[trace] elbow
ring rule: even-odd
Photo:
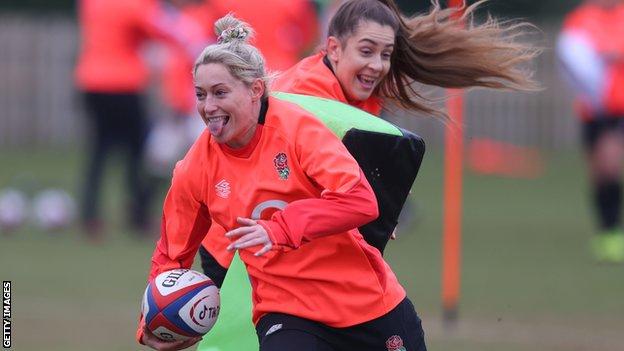
[[[373,193],[370,198],[367,202],[365,207],[363,213],[367,220],[366,224],[375,220],[379,217],[379,210],[378,203]]]

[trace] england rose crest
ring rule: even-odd
[[[290,172],[287,161],[287,157],[285,153],[281,152],[276,155],[274,160],[274,164],[279,175],[280,179],[284,180],[288,179]]]
[[[403,341],[400,336],[396,335],[392,335],[386,342],[386,346],[388,351],[406,351],[405,347],[403,345]]]

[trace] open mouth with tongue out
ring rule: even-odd
[[[207,126],[211,135],[216,136],[214,137],[221,135],[222,132],[225,125],[229,123],[230,117],[226,115],[220,115],[222,116],[218,116],[210,117],[206,118],[207,124]]]

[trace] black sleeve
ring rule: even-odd
[[[389,239],[398,222],[398,218],[417,175],[425,152],[425,144],[422,138],[415,134],[400,128],[402,136],[355,129],[348,130],[343,139],[343,142],[349,151],[357,161],[374,191],[378,202],[379,210],[379,218],[359,228],[365,240],[371,245],[379,249],[382,254]]]
[[[221,266],[215,258],[202,246],[200,246],[199,251],[201,262],[202,269],[204,274],[211,278],[218,288],[221,288],[227,272],[227,268]]]

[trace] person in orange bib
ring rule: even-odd
[[[576,94],[576,104],[582,127],[582,135],[586,150],[593,195],[593,203],[598,219],[599,233],[591,239],[591,249],[595,259],[602,262],[624,262],[624,232],[621,219],[622,201],[622,171],[624,156],[624,0],[591,0],[583,3],[566,17],[557,47],[557,53],[565,73]]]
[[[161,237],[153,254],[150,279],[164,271],[176,268],[190,268],[202,240],[213,223],[226,230],[225,235],[214,238],[215,251],[231,260],[236,250],[246,267],[252,287],[253,315],[261,350],[354,350],[392,349],[426,350],[421,323],[403,288],[379,251],[367,244],[356,228],[377,218],[378,212],[375,196],[361,169],[342,143],[319,119],[295,104],[269,95],[263,58],[256,48],[246,43],[252,29],[229,14],[215,23],[220,43],[207,47],[195,63],[194,74],[198,111],[208,127],[183,160],[178,163],[164,205]],[[140,321],[137,336],[138,341],[158,350],[173,350],[188,347],[199,339],[167,343],[158,339]]]
[[[132,228],[144,235],[148,225],[148,206],[149,198],[143,172],[144,145],[148,127],[142,96],[148,84],[148,68],[141,55],[142,45],[153,39],[162,40],[177,45],[184,50],[191,50],[183,36],[169,28],[163,17],[157,0],[81,0],[78,5],[79,21],[81,32],[81,46],[75,70],[75,83],[84,98],[92,134],[83,191],[82,222],[90,238],[98,240],[102,232],[103,223],[99,210],[102,179],[107,158],[115,146],[119,146],[125,155],[129,221]]]

